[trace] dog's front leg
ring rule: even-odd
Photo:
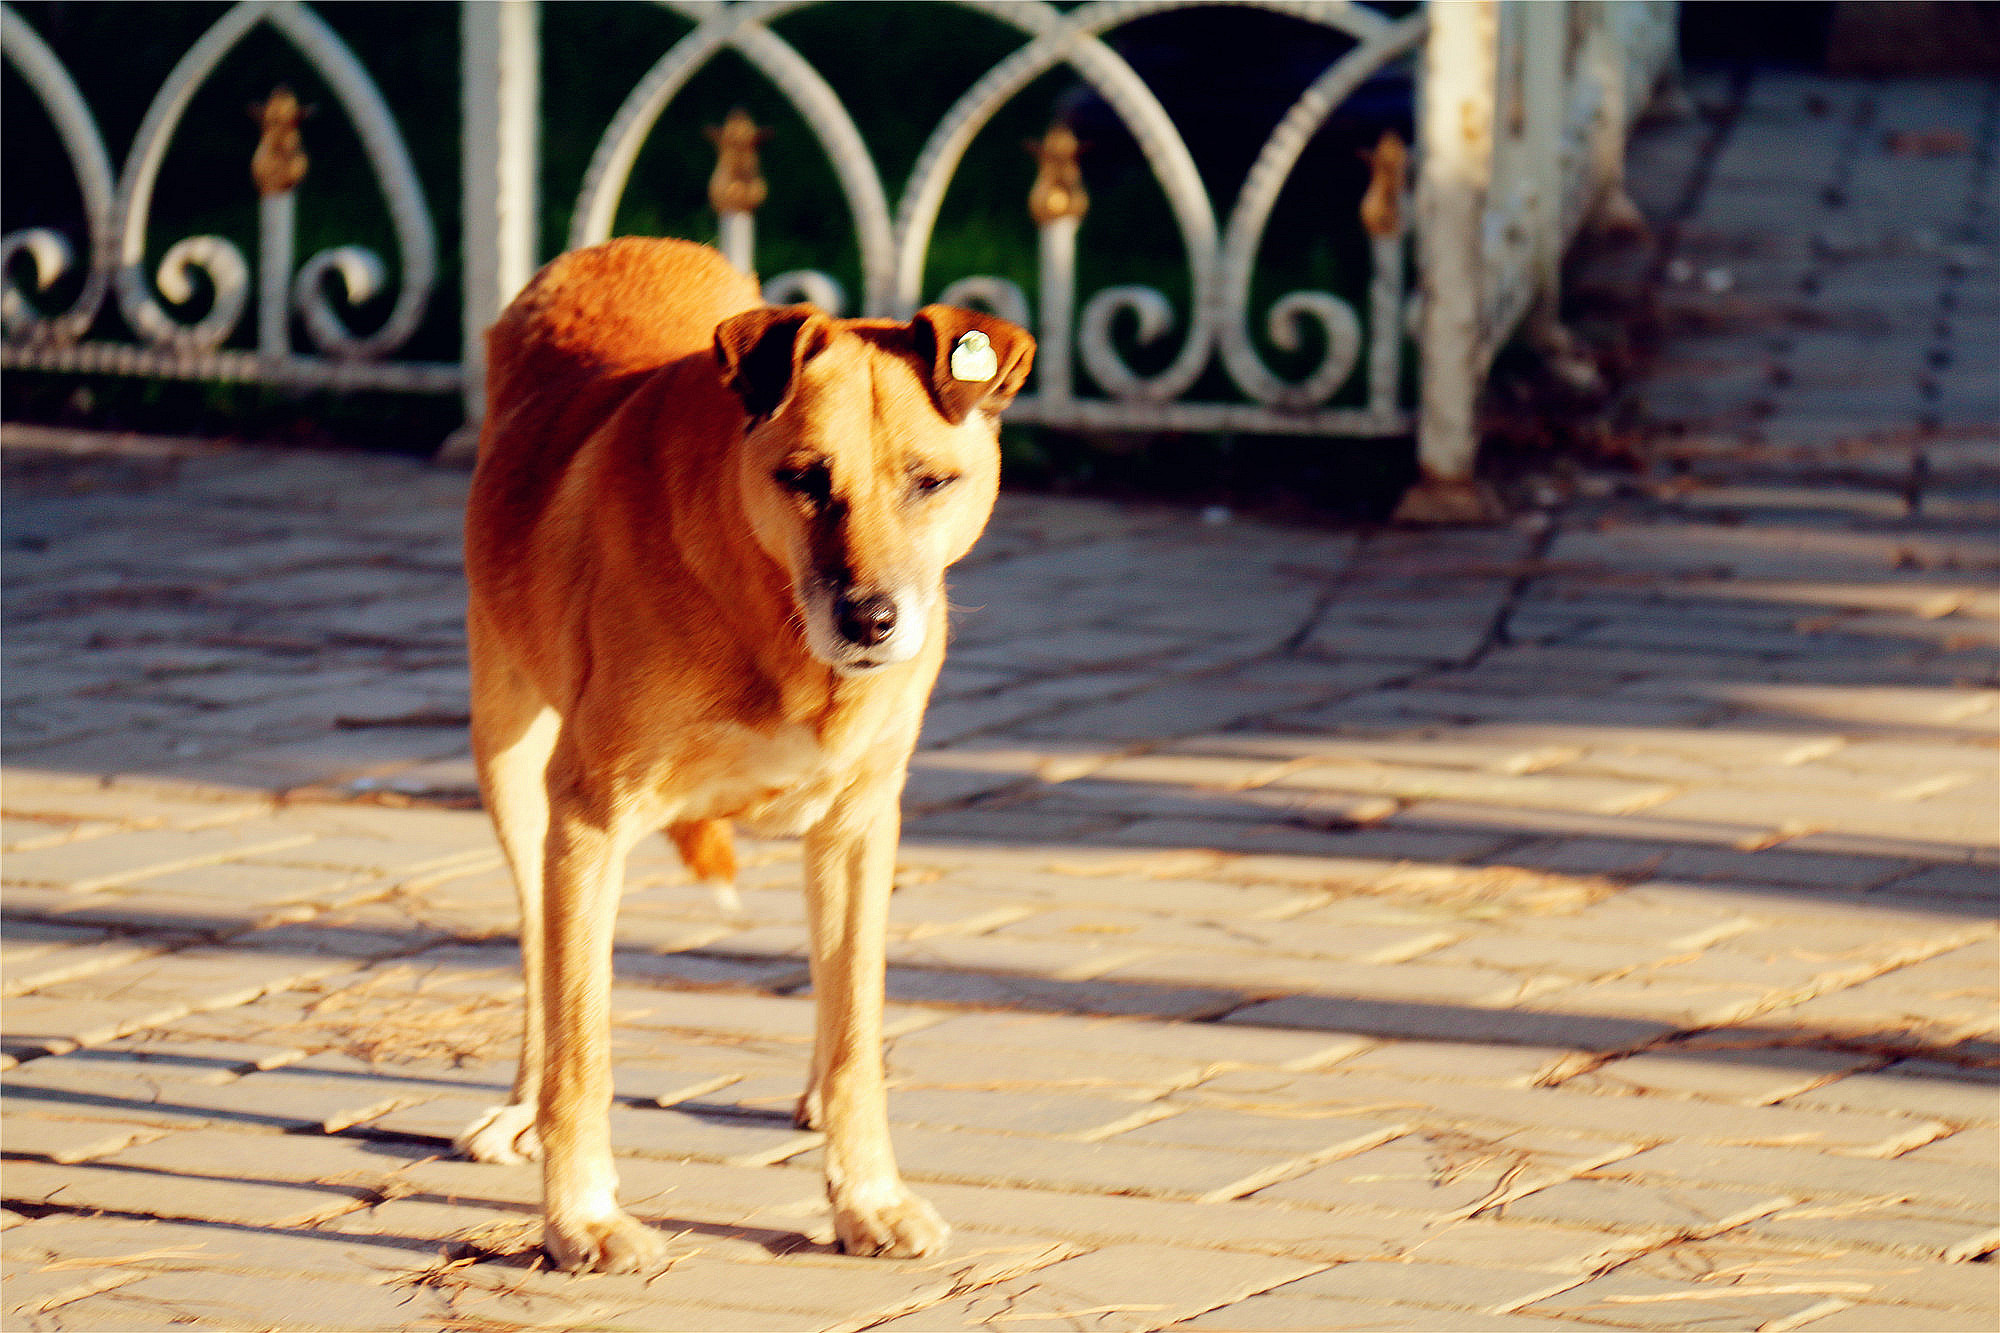
[[[843,796],[826,819],[807,835],[805,850],[813,980],[817,998],[815,1054],[808,1102],[816,1099],[826,1135],[825,1170],[838,1240],[848,1253],[912,1258],[942,1249],[949,1231],[932,1207],[903,1184],[894,1157],[887,1126],[882,1047],[886,919],[899,831],[898,783],[878,781]]]
[[[611,949],[624,855],[630,845],[608,821],[587,817],[573,807],[582,802],[554,801],[546,855],[543,994],[546,1050],[537,1121],[543,1156],[545,1247],[561,1268],[574,1271],[631,1272],[658,1266],[666,1260],[666,1239],[619,1208],[609,1134]]]

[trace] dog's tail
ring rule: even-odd
[[[741,912],[741,901],[735,885],[738,867],[731,826],[727,820],[696,820],[671,825],[666,831],[685,863],[697,879],[711,887],[719,907],[726,915],[735,916]]]

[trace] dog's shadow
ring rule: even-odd
[[[500,1214],[495,1220],[444,1242],[444,1262],[454,1268],[477,1264],[529,1271],[554,1270],[541,1245],[542,1214],[538,1204],[488,1197],[478,1202]],[[822,1239],[809,1224],[804,1231],[647,1215],[643,1199],[633,1202],[633,1212],[650,1226],[679,1241],[695,1238],[672,1262],[688,1258],[703,1248],[699,1238],[751,1244],[773,1257],[813,1254],[836,1256],[842,1254],[828,1226]],[[459,1160],[445,1144],[418,1145],[403,1137],[362,1138],[357,1145],[362,1152],[396,1160],[404,1166],[431,1159]],[[766,1120],[790,1124],[790,1112],[739,1111],[731,1107],[710,1110],[716,1118]]]
[[[444,1264],[453,1269],[474,1265],[525,1272],[558,1272],[541,1242],[541,1219],[538,1212],[505,1218],[448,1241],[443,1248]],[[840,1256],[838,1244],[794,1230],[703,1222],[660,1216],[646,1216],[642,1210],[635,1210],[647,1224],[667,1235],[676,1249],[664,1272],[705,1250],[704,1239],[752,1244],[774,1258],[811,1254]]]

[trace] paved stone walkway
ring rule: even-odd
[[[892,945],[892,1115],[904,1168],[957,1227],[935,1262],[852,1261],[831,1251],[813,1136],[789,1125],[810,1028],[794,848],[752,846],[741,920],[723,920],[659,844],[636,855],[619,935],[617,1145],[629,1204],[680,1240],[663,1275],[576,1279],[544,1271],[534,1247],[536,1172],[451,1160],[448,1138],[506,1086],[516,1005],[509,893],[482,815],[468,806],[456,526],[464,477],[391,460],[125,443],[82,456],[75,438],[9,431],[6,542],[4,1321],[17,1329],[1642,1329],[1985,1330],[2000,1316],[1995,877],[2000,478],[1994,85],[1762,77],[1696,89],[1715,115],[1654,130],[1634,150],[1634,180],[1664,249],[1593,270],[1596,284],[1658,282],[1662,355],[1613,414],[1644,466],[1597,472],[1555,459],[1517,523],[1487,530],[1347,532],[1204,523],[1182,510],[1012,497],[955,586],[962,626],[913,778]]]

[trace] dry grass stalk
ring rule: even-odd
[[[398,965],[322,995],[305,1007],[303,1020],[285,1026],[287,1031],[317,1033],[329,1038],[328,1047],[372,1064],[442,1061],[457,1067],[502,1056],[518,1036],[519,1010],[511,996],[480,995],[448,1000],[431,994],[445,983],[440,979],[422,978],[410,967]]]

